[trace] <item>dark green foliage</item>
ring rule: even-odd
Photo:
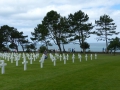
[[[24,53],[25,45],[26,45],[30,43],[28,39],[26,38],[29,36],[25,36],[24,37],[23,32],[19,32],[18,37],[18,42],[21,46],[23,50]]]
[[[101,40],[106,41],[106,49],[108,45],[108,40],[111,39],[107,36],[111,36],[115,34],[116,35],[120,33],[115,31],[117,26],[116,26],[114,22],[113,24],[113,19],[109,17],[111,16],[107,15],[102,15],[104,16],[100,16],[99,20],[95,20],[96,28],[96,35],[100,37],[97,38],[97,40]]]
[[[86,42],[83,43],[79,46],[83,49],[85,49],[85,50],[90,48],[90,45]]]
[[[55,11],[51,10],[51,11],[47,13],[47,14],[44,18],[42,22],[42,23],[47,29],[48,31],[49,29],[49,39],[53,40],[53,42],[57,45],[58,45],[60,51],[61,53],[61,48],[60,43],[61,45],[61,39],[62,33],[60,27],[60,16],[61,18],[60,14],[59,14]]]
[[[3,47],[5,47],[9,45],[10,43],[10,47],[16,49],[18,52],[18,45],[24,43],[22,42],[23,40],[22,39],[28,36],[23,36],[23,32],[21,32],[17,31],[17,29],[13,27],[11,27],[7,25],[3,25],[2,27],[1,25],[0,32],[0,49]],[[14,45],[13,46],[13,44],[14,44]]]
[[[25,46],[26,50],[26,52],[36,51],[36,49],[35,45],[31,43],[31,44]]]
[[[65,17],[61,17],[60,20],[59,26],[60,24],[59,28],[61,35],[60,33],[61,37],[60,36],[61,43],[59,44],[62,44],[63,50],[64,53],[65,51],[64,44],[68,44],[70,42],[68,40],[70,32],[69,29],[68,19]]]
[[[49,37],[48,30],[43,24],[38,24],[37,27],[34,28],[34,32],[31,32],[31,33],[33,37],[31,37],[31,40],[36,44],[38,42],[42,42],[40,43],[46,44],[44,45],[48,48],[49,45],[51,45],[50,41],[48,35]]]
[[[32,52],[30,48],[27,48],[26,51],[28,53]]]
[[[47,50],[46,46],[42,46],[44,45],[40,46],[39,51],[41,53],[42,53],[46,50]]]
[[[112,39],[112,41],[110,41],[110,43],[107,48],[109,50],[114,50],[114,55],[116,51],[116,50],[120,50],[120,40],[117,36],[116,38]]]
[[[57,11],[52,10],[48,12],[47,12],[46,16],[43,18],[42,23],[37,25],[38,26],[34,28],[34,32],[31,32],[32,36],[31,38],[32,42],[28,42],[30,41],[26,38],[29,36],[24,36],[22,32],[17,31],[17,29],[13,27],[6,25],[1,26],[0,31],[0,50],[2,50],[2,48],[6,47],[9,45],[11,46],[9,47],[16,49],[18,52],[18,46],[21,45],[23,50],[23,52],[25,48],[29,51],[31,51],[36,50],[36,46],[38,42],[39,42],[44,45],[48,50],[48,46],[52,46],[51,41],[57,45],[61,53],[63,47],[63,51],[65,51],[64,45],[69,43],[71,42],[76,43],[76,40],[81,48],[84,44],[88,37],[89,38],[91,34],[95,34],[99,36],[100,37],[96,39],[99,40],[105,40],[106,42],[106,49],[108,45],[108,40],[112,39],[107,36],[111,36],[114,34],[118,34],[120,33],[115,31],[116,27],[115,23],[113,23],[113,19],[111,19],[109,15],[106,15],[100,16],[99,20],[95,20],[96,27],[96,31],[92,32],[93,27],[92,23],[89,23],[89,16],[80,10],[74,13],[75,14],[70,14],[69,13],[68,18],[64,17],[57,13]],[[83,52],[85,51],[86,47],[83,48]],[[30,46],[32,43],[34,46],[35,47]],[[24,46],[28,46],[26,47]]]
[[[10,43],[10,39],[11,37],[10,36],[12,31],[13,31],[14,28],[12,27],[7,26],[9,25],[3,25],[2,27],[1,25],[0,32],[0,48],[5,47],[6,46],[9,41]]]
[[[16,49],[17,45],[15,43],[11,43],[9,46],[9,48],[14,49]]]
[[[74,13],[75,14],[70,14],[68,18],[69,20],[70,27],[71,33],[71,38],[68,40],[73,41],[78,41],[80,46],[81,45],[85,42],[85,40],[91,36],[89,35],[93,33],[91,31],[93,28],[92,23],[88,23],[89,18],[87,14],[86,14],[80,10],[79,11]],[[83,47],[83,53],[84,51],[85,47],[84,49]]]
[[[9,52],[11,50],[7,47],[2,47],[0,51],[5,52]]]

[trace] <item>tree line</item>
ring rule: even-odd
[[[48,48],[49,45],[53,45],[51,43],[51,41],[59,47],[60,52],[65,51],[64,45],[66,44],[78,42],[79,46],[84,50],[81,51],[85,52],[86,49],[89,48],[89,44],[86,42],[87,38],[88,38],[93,34],[97,35],[96,41],[97,40],[104,40],[106,44],[106,49],[114,49],[113,47],[113,43],[110,47],[110,43],[114,42],[116,39],[117,38],[119,43],[120,43],[120,39],[118,37],[114,38],[110,38],[109,36],[116,35],[120,34],[118,33],[120,32],[116,32],[116,27],[117,27],[113,21],[114,21],[110,16],[105,14],[101,16],[100,17],[98,20],[95,20],[95,25],[94,25],[90,22],[89,21],[89,16],[82,11],[80,10],[76,12],[73,14],[70,13],[67,17],[63,16],[62,16],[56,11],[52,10],[48,12],[47,12],[46,16],[43,18],[42,22],[35,27],[33,32],[31,32],[32,37],[30,38],[32,41],[33,42],[28,42],[30,41],[26,38],[29,36],[25,36],[24,37],[23,32],[18,32],[14,27],[10,27],[7,25],[5,25],[1,26],[0,31],[0,49],[5,48],[9,43],[9,47],[12,48],[16,48],[14,49],[18,50],[18,45],[21,45],[24,52],[24,48],[28,49],[26,50],[32,50],[30,49],[36,50],[36,44],[39,42],[43,43],[48,50]],[[118,47],[115,49],[119,49],[120,46],[119,45],[115,46]],[[96,30],[93,30],[94,29]]]

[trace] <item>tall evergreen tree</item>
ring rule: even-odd
[[[40,42],[44,44],[45,44],[45,45],[47,49],[49,44],[50,46],[50,41],[48,35],[49,37],[48,30],[47,28],[46,30],[46,26],[45,28],[43,24],[38,24],[37,27],[34,28],[34,32],[31,32],[31,33],[33,37],[31,37],[31,40],[35,43]]]
[[[61,36],[60,40],[61,38],[61,43],[63,47],[63,51],[65,52],[65,49],[64,44],[68,44],[70,42],[68,41],[69,35],[69,26],[68,21],[66,17],[61,17],[60,20],[59,26],[60,26],[59,30],[61,31]]]
[[[96,33],[98,37],[97,40],[102,40],[106,41],[106,50],[108,46],[108,39],[109,41],[110,37],[107,36],[111,36],[115,34],[116,35],[120,33],[115,31],[117,26],[116,27],[115,23],[112,22],[115,21],[111,18],[110,17],[109,15],[105,15],[105,14],[102,16],[100,16],[99,20],[95,20],[96,28]]]
[[[114,56],[116,51],[116,50],[120,50],[120,38],[116,37],[117,38],[113,38],[110,42],[107,48],[109,50],[114,50]]]
[[[28,36],[27,35],[25,36],[24,37],[23,32],[19,32],[18,35],[18,44],[19,42],[18,46],[20,44],[23,50],[23,53],[26,45],[26,44],[30,43],[28,39],[27,40]]]
[[[8,26],[9,25],[3,25],[2,27],[1,25],[0,32],[0,45],[1,47],[0,48],[6,47],[8,44],[12,44],[8,46],[11,46],[9,47],[16,49],[18,52],[18,46],[20,42],[20,38],[23,38],[27,36],[23,36],[23,32],[19,32],[16,28]]]
[[[61,18],[60,14],[59,14],[55,11],[51,10],[53,11],[48,12],[46,16],[44,18],[42,22],[44,26],[48,29],[49,33],[49,37],[52,41],[53,39],[53,41],[58,47],[61,53],[61,43],[62,31],[60,29],[60,23],[59,25],[60,21],[60,16]]]
[[[9,41],[10,33],[8,33],[12,31],[12,28],[7,25],[4,25],[0,27],[0,49],[1,49],[7,45]]]
[[[90,35],[92,32],[91,31],[93,28],[92,23],[88,23],[89,18],[87,14],[86,14],[80,10],[79,11],[74,13],[75,14],[70,14],[68,18],[69,20],[70,25],[69,23],[71,31],[71,32],[70,36],[71,35],[70,41],[78,41],[79,46],[84,45],[83,43],[84,43],[86,39],[90,37]],[[84,53],[85,53],[85,48],[82,48]]]

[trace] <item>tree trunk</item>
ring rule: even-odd
[[[23,50],[24,53],[24,48],[22,44],[21,46]]]
[[[106,25],[106,21],[105,24],[105,33],[106,45],[106,54],[108,52],[107,47],[108,47],[107,36],[107,32]]]
[[[63,52],[65,52],[64,44],[62,44],[63,48]]]
[[[46,41],[45,44],[46,42],[46,47],[48,51],[48,45]]]
[[[108,49],[107,48],[108,47],[108,42],[107,42],[107,34],[106,34],[106,53],[108,53]],[[107,33],[107,32],[106,32]]]
[[[16,44],[16,48],[15,52],[18,52],[18,46]]]
[[[82,41],[81,45],[82,44],[85,45],[83,44],[84,42],[84,38],[83,31],[81,31]],[[82,48],[83,50],[84,55],[85,54],[85,50],[86,49]],[[83,46],[83,47],[84,47],[85,46]]]
[[[61,52],[62,52],[60,44],[58,44],[58,46],[61,54]]]

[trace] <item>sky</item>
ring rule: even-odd
[[[71,13],[73,14],[78,11],[81,10],[86,14],[88,14],[89,18],[89,22],[92,22],[93,26],[95,21],[95,20],[99,20],[99,17],[105,14],[110,16],[114,21],[114,22],[117,26],[116,31],[118,32],[120,28],[120,0],[0,0],[0,26],[7,25],[8,25],[15,28],[19,31],[23,31],[24,35],[29,35],[27,36],[31,37],[31,32],[34,32],[34,28],[37,27],[37,24],[41,24],[41,22],[48,12],[52,10],[56,11],[62,16],[66,16],[66,17]],[[87,42],[97,42],[97,40],[95,38],[98,36],[92,35],[88,40],[87,38]],[[114,35],[113,37],[115,37]]]

